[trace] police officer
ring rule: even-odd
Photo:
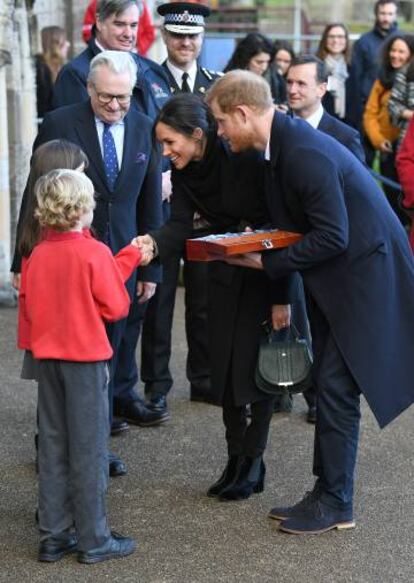
[[[171,332],[177,283],[181,257],[184,261],[185,305],[185,323],[188,347],[187,366],[187,377],[190,383],[190,400],[210,402],[210,372],[208,352],[207,325],[207,264],[185,261],[184,248],[181,256],[163,266],[163,281],[149,305],[144,324],[142,342],[142,363],[141,372],[145,387],[145,392],[152,408],[162,411],[167,411],[166,396],[171,388],[173,381],[169,368],[171,349]],[[168,75],[171,92],[190,92],[203,96],[214,81],[220,74],[200,66],[197,60],[202,47],[206,17],[210,14],[209,8],[205,6],[186,2],[165,3],[158,7],[158,13],[165,18],[161,31],[168,55],[166,60],[162,65]],[[202,236],[206,233],[205,226],[195,215],[193,237]],[[166,221],[169,217],[169,201],[164,206],[164,217]]]
[[[220,74],[200,66],[197,60],[201,51],[204,35],[205,19],[210,13],[210,9],[203,5],[181,2],[174,2],[160,5],[157,12],[164,17],[164,23],[161,29],[161,33],[167,50],[168,56],[163,65],[167,72],[171,87],[170,88],[172,93],[179,91],[190,92],[203,96],[209,87]]]

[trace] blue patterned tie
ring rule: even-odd
[[[118,162],[115,144],[113,136],[110,130],[112,124],[104,123],[103,142],[103,155],[107,180],[111,190],[113,190],[119,171]]]

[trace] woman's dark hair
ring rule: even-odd
[[[277,53],[277,52],[281,50],[283,50],[287,52],[291,55],[292,60],[296,57],[294,50],[290,42],[285,40],[275,40],[273,44],[273,53],[275,57]]]
[[[35,246],[41,240],[41,228],[34,214],[37,204],[36,198],[34,194],[34,186],[39,177],[42,176],[52,170],[62,168],[75,170],[83,165],[86,169],[88,165],[88,158],[81,148],[71,142],[64,140],[52,140],[38,147],[32,156],[30,173],[26,187],[27,195],[26,204],[18,240],[18,249],[21,255],[26,257],[29,256]]]
[[[396,74],[398,71],[391,66],[390,57],[390,53],[392,46],[396,40],[401,40],[406,44],[410,53],[409,63],[414,54],[414,35],[404,34],[394,34],[384,42],[381,53],[379,79],[382,85],[387,89],[392,89]],[[410,63],[407,72],[407,79],[409,79],[410,74],[413,79],[414,77],[413,65]]]
[[[250,33],[240,41],[236,47],[231,58],[224,69],[224,73],[235,69],[247,69],[250,61],[252,58],[261,53],[266,53],[270,55],[270,59],[272,62],[274,55],[274,49],[270,39],[259,33]]]
[[[347,27],[342,23],[329,23],[325,28],[323,32],[316,52],[316,56],[323,60],[329,55],[327,48],[327,38],[329,34],[332,29],[337,27],[342,28],[345,34],[346,42],[345,49],[343,53],[347,65],[350,61],[350,50],[349,33]]]
[[[196,128],[201,128],[205,137],[207,140],[217,132],[217,128],[215,119],[211,111],[205,102],[198,96],[191,93],[182,93],[172,97],[162,108],[155,120],[154,129],[159,122],[163,123],[179,133],[192,138],[193,133]]]

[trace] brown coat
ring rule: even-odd
[[[388,103],[391,91],[383,86],[381,82],[377,79],[373,86],[368,100],[366,104],[363,119],[363,124],[365,132],[374,148],[379,149],[381,144],[387,139],[393,144],[399,137],[400,129],[392,125],[390,119],[388,111]]]

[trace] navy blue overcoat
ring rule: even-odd
[[[414,402],[413,358],[414,354],[414,262],[406,234],[383,194],[362,164],[345,148],[335,140],[313,129],[305,122],[276,113],[273,120],[270,144],[271,170],[268,175],[267,202],[275,227],[303,232],[305,238],[289,248],[261,254],[266,271],[273,278],[300,271],[308,292],[326,318],[339,349],[350,371],[369,404],[380,426],[384,426]]]

